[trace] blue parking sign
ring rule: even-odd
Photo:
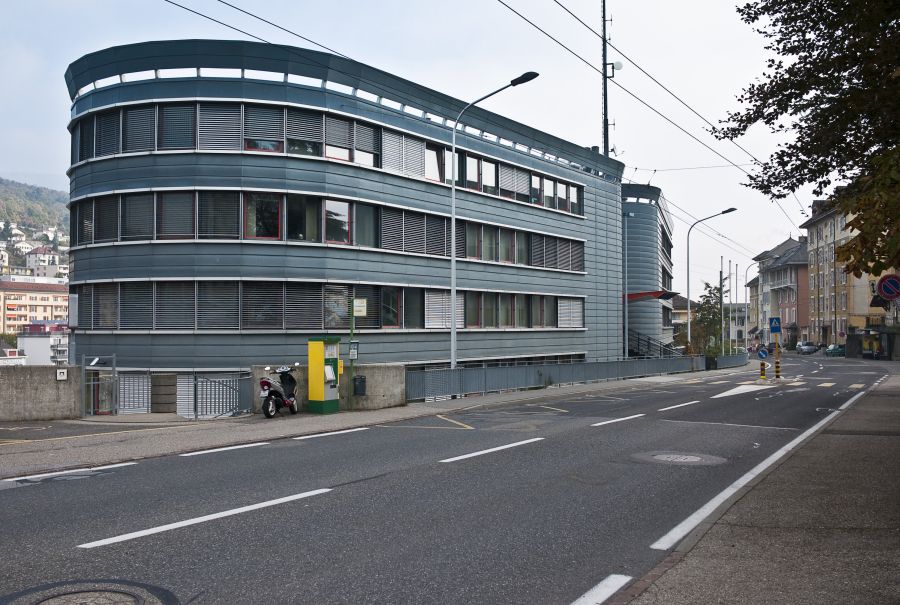
[[[758,351],[758,358],[761,360],[765,360],[768,356],[767,350],[764,348],[760,348]]]
[[[771,334],[781,334],[781,322],[780,317],[770,317],[769,320],[769,328]]]

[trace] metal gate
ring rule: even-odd
[[[118,373],[118,403],[117,410],[120,414],[143,413],[151,413],[151,379],[149,371],[141,373],[123,372]]]
[[[189,418],[212,418],[227,415],[239,415],[250,411],[252,403],[252,376],[250,372],[214,372],[202,373],[197,372],[188,374],[177,374],[177,414]]]
[[[118,380],[115,355],[107,356],[94,356],[88,357],[83,355],[81,364],[82,378],[82,391],[83,411],[85,415],[112,415],[117,413],[118,405]]]

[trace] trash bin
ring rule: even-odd
[[[356,396],[366,396],[366,376],[362,375],[358,375],[353,377],[353,394]]]

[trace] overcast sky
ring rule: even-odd
[[[528,69],[540,72],[539,79],[487,100],[483,107],[581,145],[602,145],[602,77],[494,0],[378,0],[332,0],[328,2],[228,0],[359,61],[462,99],[473,100]],[[159,0],[25,0],[4,3],[0,31],[0,107],[5,145],[0,146],[0,176],[67,190],[69,100],[63,78],[67,65],[84,54],[115,45],[162,39],[201,38],[241,39],[245,36]],[[717,280],[720,256],[739,265],[740,301],[744,301],[744,274],[751,257],[798,233],[802,210],[813,198],[808,190],[781,202],[790,219],[765,197],[741,185],[747,177],[733,166],[692,171],[670,169],[728,164],[612,85],[610,91],[611,142],[626,165],[625,178],[659,186],[674,205],[675,289],[686,294],[686,222],[734,205],[739,211],[708,222],[724,237],[696,227],[691,236],[691,297],[697,299],[704,281]],[[742,88],[762,73],[766,57],[762,38],[741,22],[731,2],[720,0],[607,0],[611,42],[714,124],[738,107],[736,99]],[[703,131],[706,125],[611,49],[609,60],[626,63],[615,80],[737,164],[748,164],[751,158],[730,143],[717,141]],[[601,66],[601,41],[550,0],[505,0],[594,65]],[[273,42],[303,46],[311,45],[213,0],[176,0],[181,3]],[[738,142],[760,159],[767,157],[778,141],[759,126]],[[598,32],[601,26],[599,0],[560,0]]]

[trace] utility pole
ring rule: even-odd
[[[723,279],[724,267],[724,257],[720,255],[719,291],[720,305],[720,347],[721,355],[724,355],[724,299],[723,295],[724,283]]]
[[[608,106],[607,48],[606,11],[606,0],[601,0],[602,24],[602,51],[603,75],[603,89],[602,93],[603,99],[603,154],[608,157],[609,153],[609,129]]]

